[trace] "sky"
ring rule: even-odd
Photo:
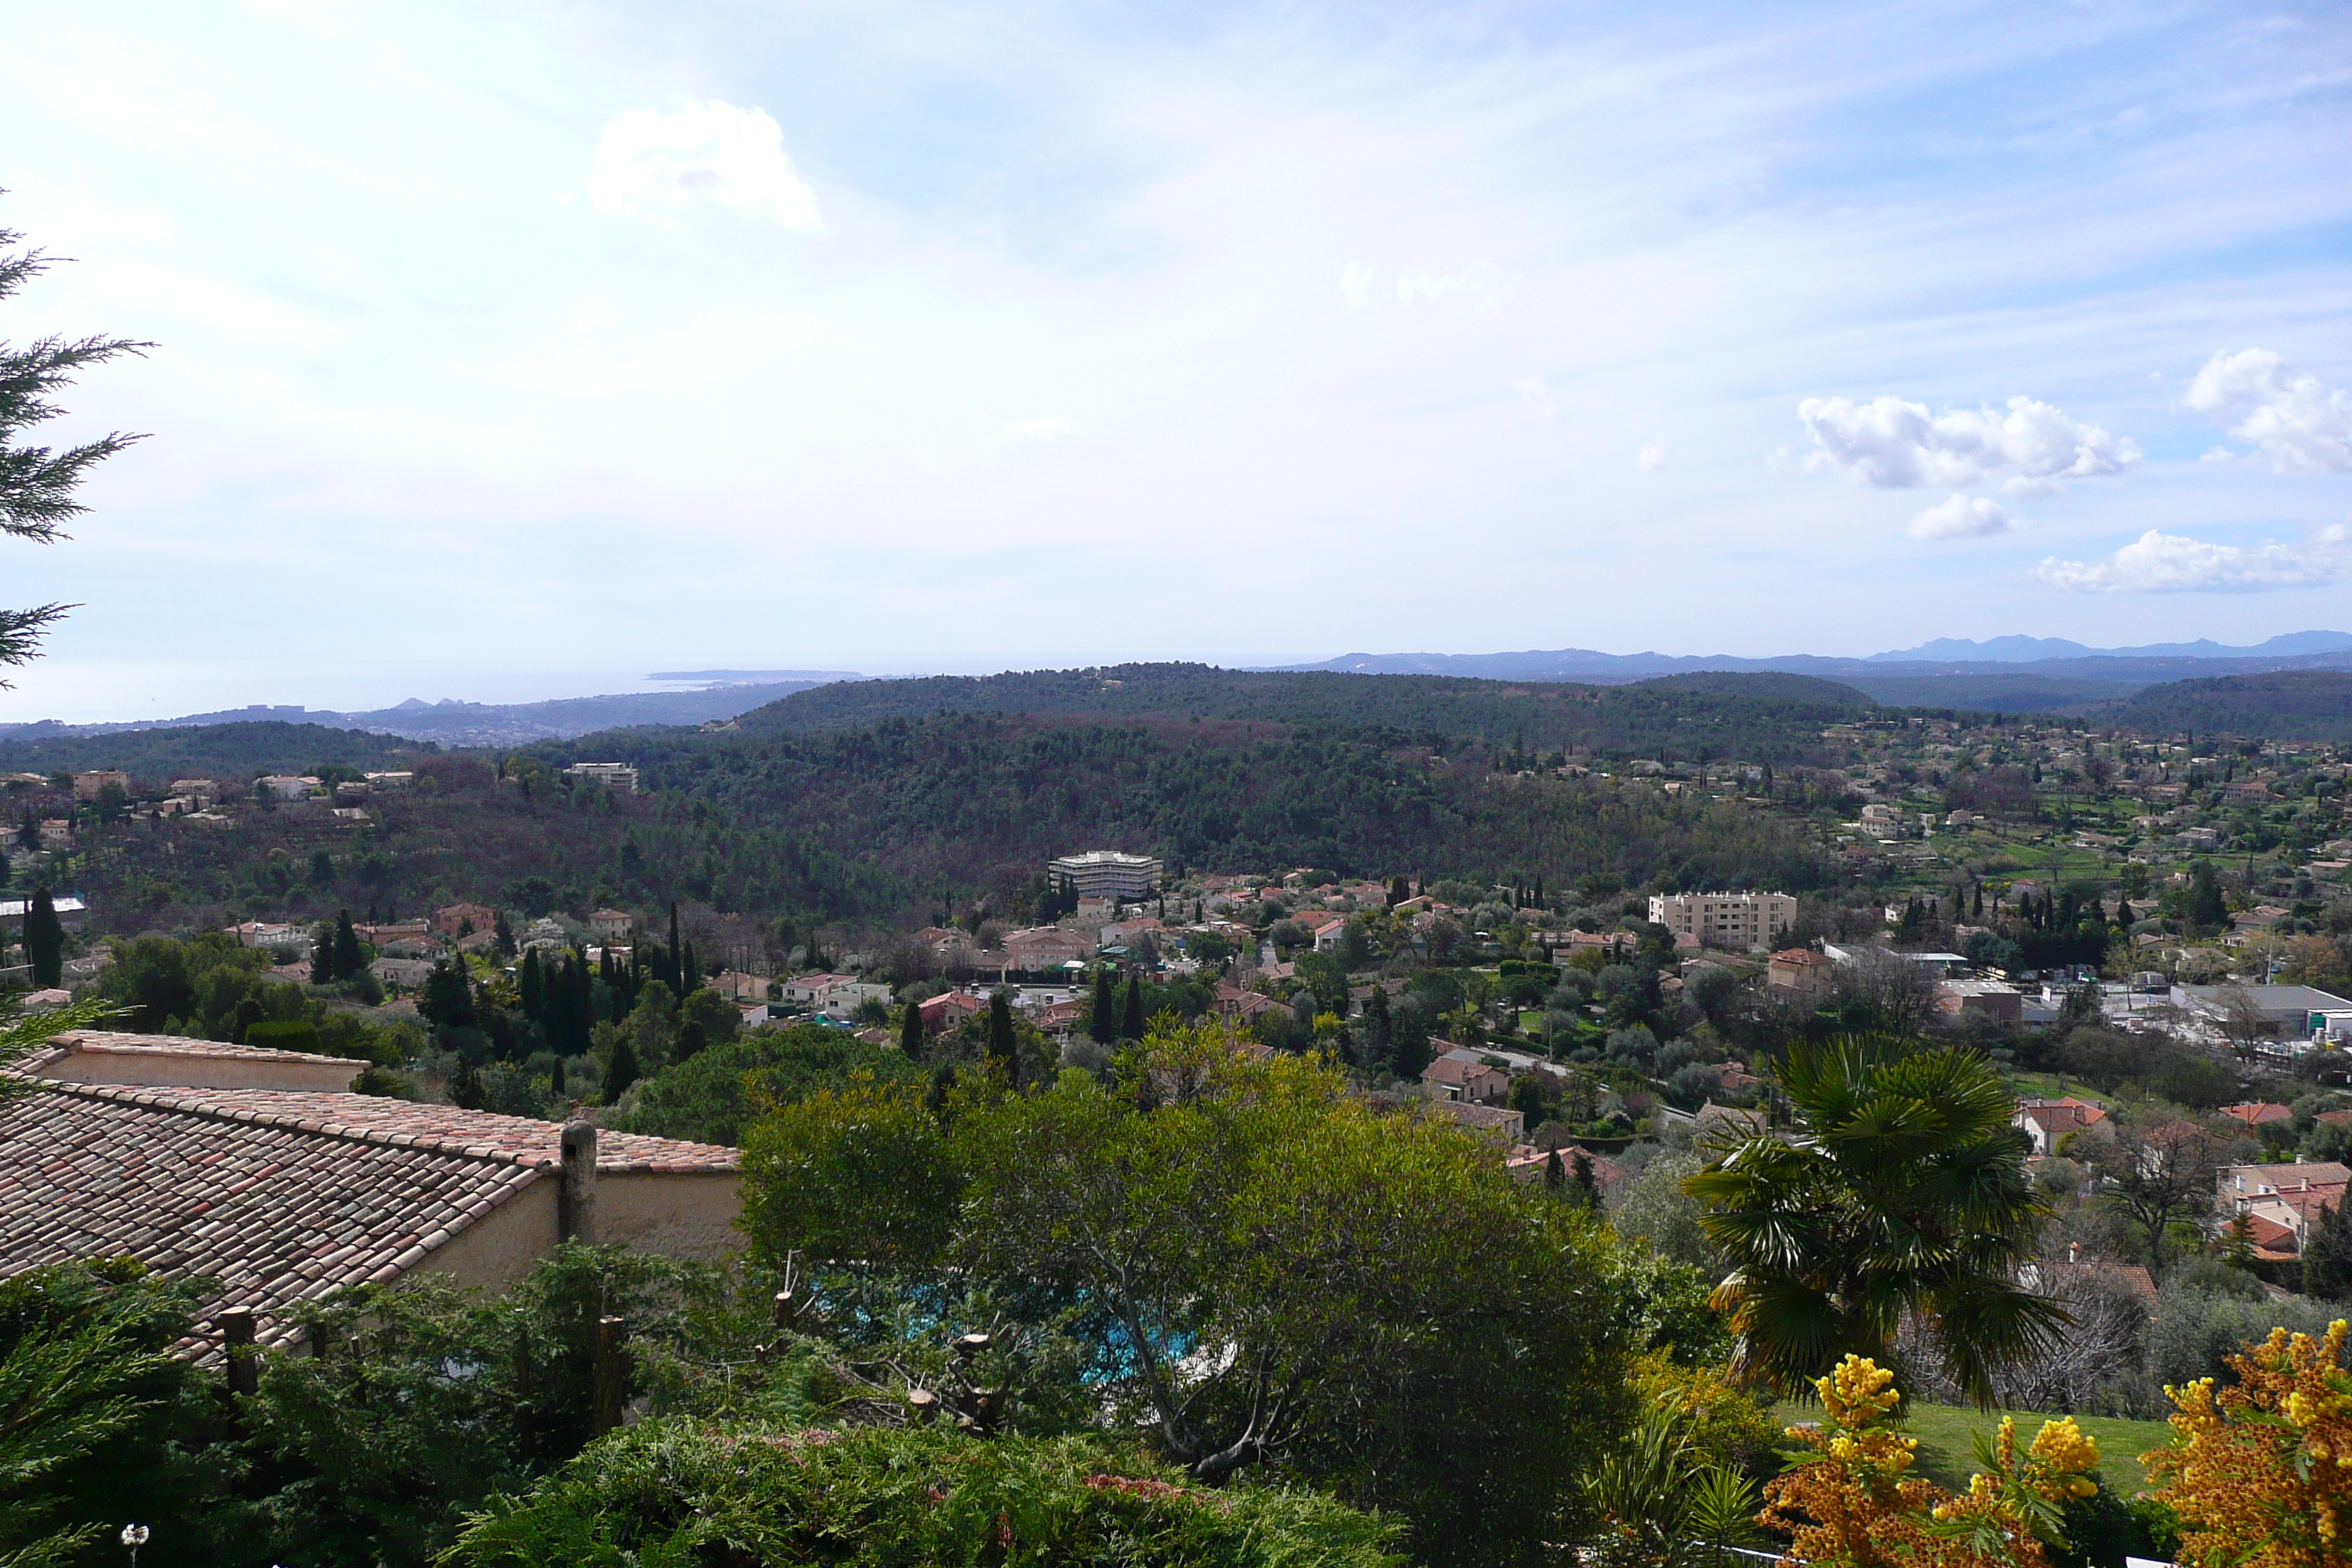
[[[58,260],[0,312],[0,339],[110,332],[152,347],[84,375],[39,440],[145,435],[96,473],[68,542],[0,542],[0,602],[80,605],[0,700],[0,721],[137,719],[258,702],[360,710],[411,698],[509,701],[642,688],[648,671],[722,668],[969,673],[1175,658],[1246,666],[1410,649],[1861,655],[1941,637],[2063,636],[2102,647],[2352,626],[2352,12],[2340,5],[2076,4],[931,5],[120,0],[12,9],[0,122],[0,221]]]

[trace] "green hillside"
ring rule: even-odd
[[[2226,733],[2240,737],[2342,743],[2352,741],[2352,672],[2311,670],[2273,672],[2179,681],[2147,688],[2100,715],[2105,721],[2154,733]]]
[[[1141,664],[1087,669],[838,683],[790,696],[741,717],[747,731],[802,733],[947,714],[1052,714],[1101,718],[1160,717],[1327,722],[1441,737],[1470,736],[1498,744],[1519,739],[1529,748],[1621,755],[1715,755],[1780,762],[1810,759],[1821,751],[1820,730],[1870,708],[1870,699],[1837,683],[1791,675],[1697,674],[1619,686],[1505,681],[1429,676],[1235,671],[1192,664]]]
[[[251,777],[258,773],[304,769],[316,763],[373,769],[397,767],[401,759],[438,752],[438,746],[390,735],[279,721],[240,721],[227,723],[127,731],[93,736],[42,735],[36,726],[0,738],[0,772],[47,773],[100,768],[126,770],[138,781],[168,782],[172,777],[206,775]]]

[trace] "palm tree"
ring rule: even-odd
[[[2049,1211],[2025,1177],[2026,1140],[2011,1125],[2016,1101],[1982,1056],[1956,1048],[1924,1050],[1886,1037],[1849,1037],[1792,1047],[1779,1081],[1801,1126],[1793,1142],[1760,1134],[1727,1148],[1685,1187],[1706,1206],[1700,1226],[1734,1264],[1712,1297],[1736,1333],[1735,1367],[1746,1377],[1792,1394],[1850,1352],[1895,1366],[1895,1334],[1907,1314],[1917,1316],[1957,1383],[1982,1405],[1993,1402],[1992,1370],[2043,1343],[2071,1320],[2056,1303],[2023,1289],[2015,1279]]]

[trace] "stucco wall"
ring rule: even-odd
[[[741,1249],[742,1238],[732,1224],[741,1207],[735,1173],[600,1173],[597,1183],[596,1241],[674,1257],[717,1260]],[[523,1190],[429,1255],[414,1271],[443,1273],[471,1288],[503,1289],[520,1280],[558,1240],[560,1176],[551,1171],[539,1175]]]
[[[528,1186],[427,1256],[412,1272],[445,1274],[465,1286],[497,1289],[509,1287],[526,1276],[541,1256],[556,1246],[559,1180],[551,1173],[539,1174]]]
[[[39,1076],[60,1081],[108,1085],[175,1087],[199,1089],[252,1089],[317,1092],[345,1092],[366,1064],[354,1059],[323,1057],[295,1061],[242,1059],[228,1056],[177,1055],[166,1052],[115,1052],[79,1049],[37,1069]]]
[[[740,1250],[745,1240],[733,1224],[741,1208],[738,1176],[735,1173],[600,1173],[597,1184],[597,1238],[600,1243],[624,1245],[672,1257],[719,1259]]]

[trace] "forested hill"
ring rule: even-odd
[[[121,768],[142,782],[167,782],[174,776],[215,775],[247,778],[260,772],[300,771],[320,763],[373,770],[400,767],[404,758],[439,752],[439,746],[391,735],[307,723],[246,721],[122,731],[89,736],[42,732],[48,726],[27,726],[0,740],[0,773],[73,771],[98,768]]]
[[[1135,664],[1098,668],[839,683],[793,695],[741,716],[745,731],[794,733],[866,727],[886,721],[959,713],[1047,714],[1116,719],[1159,717],[1322,722],[1433,737],[1475,737],[1490,743],[1622,756],[1696,755],[1779,762],[1811,760],[1820,752],[1820,731],[1872,707],[1869,698],[1838,683],[1795,675],[1700,673],[1617,686],[1513,682],[1436,676],[1232,671],[1198,664]]]
[[[2151,733],[2233,734],[2240,737],[2334,742],[2352,742],[2352,672],[2307,670],[2273,672],[2181,681],[2148,688],[2098,715],[2106,721]]]
[[[1646,778],[1555,776],[1509,750],[1455,738],[1434,749],[1401,732],[1262,721],[960,714],[800,734],[632,731],[532,747],[500,759],[446,754],[419,759],[417,786],[371,800],[368,824],[340,821],[321,807],[236,808],[230,826],[86,820],[63,874],[90,900],[98,930],[125,931],[215,926],[251,914],[312,920],[341,907],[415,910],[471,899],[521,910],[659,907],[674,900],[705,902],[728,914],[864,930],[920,923],[944,905],[988,896],[996,910],[1019,919],[1045,860],[1081,847],[1146,850],[1188,866],[1265,872],[1307,864],[1349,873],[1568,882],[1611,876],[1626,886],[1817,888],[1828,865],[1807,819]],[[564,789],[544,768],[585,757],[639,766],[646,794]],[[255,753],[271,767],[319,761],[318,748],[286,742]],[[11,805],[34,817],[71,809],[53,789]],[[1782,798],[1810,791],[1806,768],[1781,769]],[[202,742],[194,730],[137,737]],[[1821,780],[1825,807],[1843,781]],[[217,748],[202,767],[222,772]]]
[[[943,889],[1010,894],[1027,884],[1046,859],[1079,845],[1149,851],[1184,864],[1239,869],[1312,865],[1354,873],[1544,877],[1556,881],[1609,872],[1633,885],[1657,876],[1682,886],[1818,886],[1823,860],[1803,823],[1692,794],[1677,798],[1645,782],[1515,774],[1508,756],[1471,744],[1437,755],[1391,731],[1226,720],[1076,721],[1066,717],[953,714],[796,735],[624,733],[533,750],[556,763],[588,754],[635,763],[647,787],[711,803],[740,822],[773,824],[893,878],[911,910]],[[710,851],[688,862],[723,874],[726,833],[713,823]],[[755,887],[721,889],[736,900],[759,897]]]

